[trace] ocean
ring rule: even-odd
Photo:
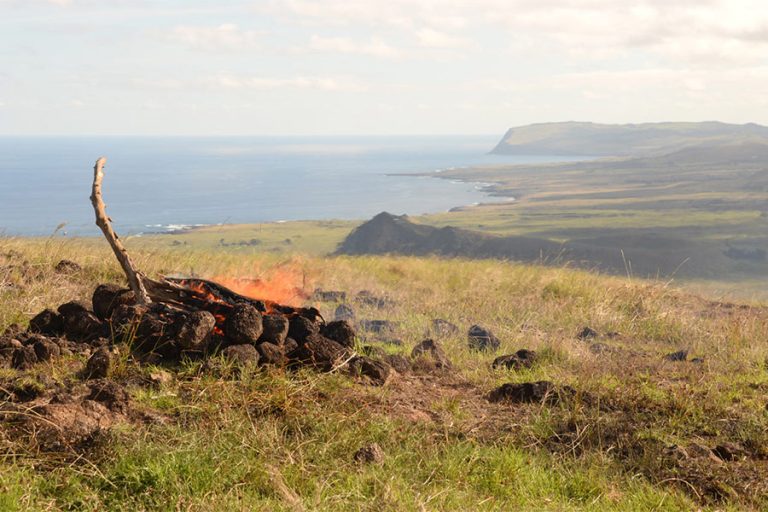
[[[481,185],[426,177],[391,176],[400,173],[437,173],[443,169],[478,165],[524,163],[563,160],[544,156],[507,156],[487,154],[499,138],[494,136],[404,137],[7,137],[0,137],[0,235],[97,235],[89,198],[95,159],[103,154],[108,158],[103,196],[116,230],[123,236],[182,229],[189,226],[228,223],[249,223],[307,219],[364,219],[383,211],[411,215],[444,211],[450,208],[489,200]]]

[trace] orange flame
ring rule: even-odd
[[[236,278],[225,276],[217,276],[210,279],[237,293],[247,297],[268,302],[277,303],[289,306],[301,306],[303,302],[311,296],[307,279],[301,269],[291,266],[283,266],[271,270],[268,275],[257,278]]]

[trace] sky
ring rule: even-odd
[[[768,124],[768,2],[762,0],[343,0],[0,0],[0,135],[282,135],[501,134],[508,128],[530,123],[573,120],[611,123],[714,120]]]

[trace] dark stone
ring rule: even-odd
[[[335,309],[334,316],[334,320],[341,320],[354,321],[356,316],[354,310],[349,306],[345,304],[341,304]]]
[[[304,343],[309,338],[318,334],[320,329],[320,327],[318,323],[306,317],[297,315],[290,319],[288,337],[293,339],[300,345]]]
[[[115,284],[100,284],[95,290],[92,297],[92,305],[94,314],[101,320],[106,320],[111,317],[114,310],[121,305],[129,305],[135,303],[135,297],[133,293],[130,289],[123,288]]]
[[[13,353],[11,365],[14,368],[20,370],[25,370],[29,369],[38,362],[37,356],[33,347],[31,346],[23,346],[15,349]]]
[[[352,348],[354,346],[356,334],[354,329],[350,323],[344,320],[340,320],[338,321],[333,321],[324,326],[321,330],[322,335],[337,342],[344,347]]]
[[[381,357],[381,359],[391,366],[395,370],[399,373],[403,374],[409,372],[411,369],[411,364],[409,360],[405,357],[399,354],[389,354]]]
[[[688,350],[681,350],[676,352],[668,354],[664,356],[664,360],[674,362],[679,362],[686,361],[688,356]]]
[[[459,328],[455,324],[443,319],[437,318],[432,320],[431,332],[434,336],[439,337],[449,337],[455,335],[459,333]]]
[[[599,336],[599,333],[595,330],[588,326],[586,326],[577,334],[577,338],[581,340],[585,340],[595,338]]]
[[[440,345],[432,339],[425,339],[414,347],[411,353],[411,357],[415,359],[417,358],[426,360],[437,369],[449,369],[453,367],[450,361]]]
[[[30,320],[29,327],[30,331],[47,335],[57,335],[61,333],[63,329],[63,319],[58,313],[50,309],[45,309]]]
[[[287,354],[297,349],[299,345],[298,344],[294,339],[289,337],[284,341],[283,348],[285,354]]]
[[[390,334],[395,331],[398,325],[394,322],[387,320],[361,320],[359,323],[361,329],[368,332],[375,334]]]
[[[8,326],[4,331],[0,338],[16,338],[17,336],[25,331],[19,324],[13,323]]]
[[[345,348],[336,342],[321,335],[317,334],[310,337],[301,345],[295,350],[288,354],[289,359],[294,363],[311,366],[320,370],[329,371],[333,369],[342,362],[347,355]]]
[[[245,344],[232,345],[226,348],[222,352],[223,356],[229,361],[241,366],[256,365],[259,361],[259,354],[254,345],[249,343]]]
[[[741,445],[731,442],[725,442],[712,449],[712,451],[716,456],[725,461],[731,461],[743,458],[746,456],[746,450]]]
[[[0,337],[0,357],[9,359],[9,363],[13,355],[13,353],[17,348],[21,348],[23,345],[19,340],[12,338],[4,337]]]
[[[371,291],[367,290],[361,290],[356,294],[355,300],[357,303],[378,308],[385,308],[394,305],[394,301],[390,299],[385,297],[381,297],[374,295]]]
[[[504,384],[491,392],[488,398],[490,402],[533,403],[544,403],[553,404],[558,403],[561,399],[574,394],[574,390],[567,386],[560,387],[556,386],[550,381],[538,381],[515,384],[511,383]]]
[[[690,362],[694,364],[702,364],[704,363],[704,359],[700,357],[696,357],[691,359]]]
[[[384,462],[385,456],[383,451],[377,443],[373,443],[359,449],[353,456],[354,461],[361,464],[381,464]]]
[[[364,356],[358,356],[351,360],[349,364],[350,373],[354,375],[365,377],[374,385],[385,385],[391,374],[391,366],[385,362]]]
[[[285,315],[279,314],[270,314],[262,316],[263,331],[258,343],[270,343],[275,345],[282,346],[288,334],[289,328],[289,320]]]
[[[479,325],[472,325],[468,332],[468,345],[471,350],[484,351],[497,351],[500,345],[500,341],[490,330]]]
[[[342,302],[346,301],[347,295],[345,291],[329,291],[318,289],[313,293],[313,299],[323,302]]]
[[[86,306],[79,302],[73,301],[59,306],[58,311],[62,318],[63,324],[63,331],[70,337],[74,339],[85,339],[101,335],[102,331],[102,324],[94,314],[88,310]]]
[[[516,370],[524,368],[531,368],[536,361],[537,356],[535,351],[525,349],[521,349],[514,354],[500,356],[495,359],[492,364],[492,369],[505,368],[509,370]]]
[[[55,272],[62,274],[67,274],[81,271],[82,267],[77,263],[70,260],[64,259],[59,261],[54,268]]]
[[[249,304],[239,303],[228,313],[224,330],[226,335],[235,345],[244,344],[251,344],[255,345],[259,339],[263,331],[262,315],[255,307]]]
[[[37,357],[38,361],[47,361],[55,357],[57,357],[61,354],[61,350],[58,344],[49,339],[42,339],[36,341],[33,345],[33,349]]]
[[[93,379],[106,378],[111,374],[113,366],[113,356],[107,347],[100,347],[90,357],[87,362],[85,370],[85,375],[87,379]]]
[[[261,364],[268,364],[278,366],[283,366],[287,364],[287,359],[283,347],[269,342],[263,342],[256,346],[258,352],[260,357],[259,360]]]
[[[113,381],[105,379],[98,379],[89,383],[90,394],[86,398],[101,403],[111,410],[119,413],[126,414],[129,408],[130,396],[126,389],[122,386]]]
[[[143,316],[149,312],[149,308],[146,306],[134,304],[132,305],[119,305],[114,309],[110,319],[113,329],[116,333],[125,333],[138,324]]]
[[[180,317],[177,321],[179,323],[177,333],[175,338],[178,345],[182,348],[188,350],[200,350],[204,349],[215,326],[216,322],[214,315],[207,311],[195,311],[184,317]]]

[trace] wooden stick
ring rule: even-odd
[[[104,175],[105,157],[100,157],[96,162],[94,168],[94,176],[92,188],[91,200],[96,216],[96,225],[100,228],[113,250],[128,280],[129,285],[134,293],[136,300],[139,304],[147,304],[151,301],[144,284],[144,276],[134,266],[126,250],[111,225],[111,220],[106,213],[106,206],[102,199],[101,187]]]

